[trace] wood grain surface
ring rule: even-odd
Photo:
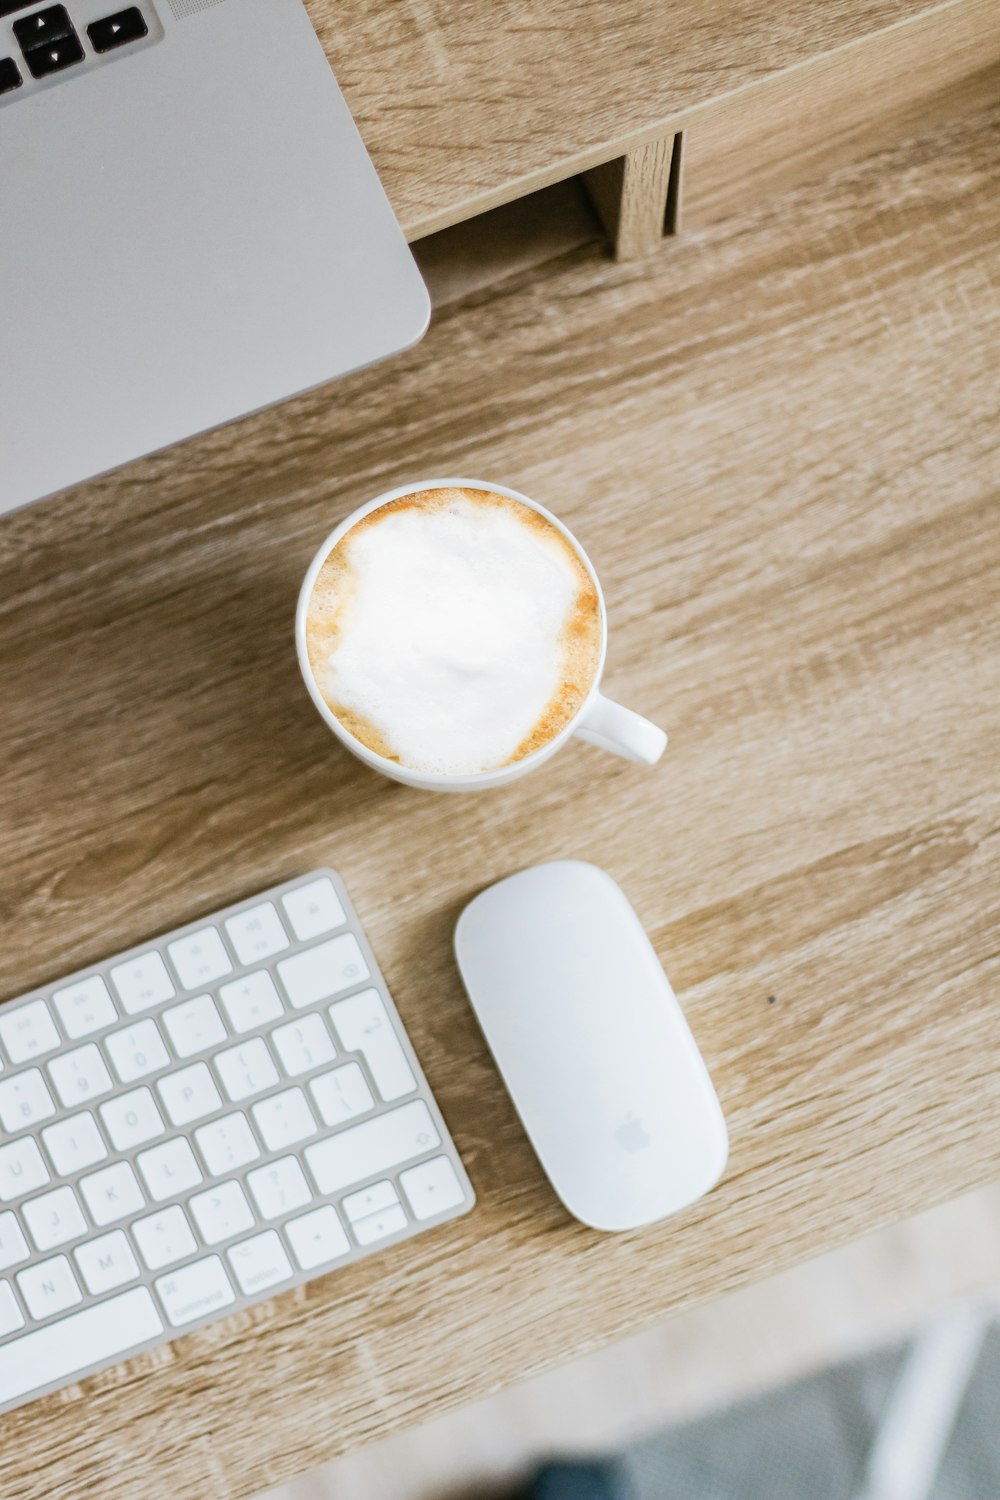
[[[683,136],[660,138],[585,173],[583,179],[618,261],[638,260],[660,248],[666,231],[669,195],[675,152],[679,164],[683,147]]]
[[[477,6],[464,0],[403,0],[373,5],[370,0],[307,0],[309,12],[405,231],[413,239],[590,168],[692,124],[696,114],[819,58],[893,28],[947,28],[974,0],[949,0],[944,6],[921,0],[789,0],[777,7],[768,0],[671,0],[633,0],[628,4],[588,0],[502,0]],[[892,94],[902,84],[883,69],[878,87]],[[804,81],[802,107],[809,108],[809,80]]]
[[[0,993],[10,995],[324,861],[343,872],[480,1197],[470,1216],[0,1419],[2,1500],[227,1500],[281,1481],[365,1440],[457,1405],[995,1175],[1000,1141],[997,980],[1000,475],[1000,163],[993,110],[682,240],[642,266],[614,264],[593,246],[448,306],[421,345],[399,360],[0,520]],[[418,794],[379,778],[338,750],[298,681],[291,630],[298,584],[316,545],[346,510],[397,482],[448,472],[508,482],[552,507],[579,533],[603,577],[611,622],[607,689],[670,729],[668,755],[650,772],[573,745],[535,776],[478,798]],[[480,887],[526,864],[563,855],[595,860],[622,882],[663,959],[717,1084],[732,1134],[731,1163],[720,1187],[687,1213],[643,1232],[604,1237],[570,1221],[547,1186],[479,1037],[449,953],[453,921]]]
[[[1000,7],[992,0],[967,0],[964,5],[930,11],[913,22],[875,33],[697,110],[688,129],[684,203],[686,227],[703,226],[738,211],[752,209],[768,195],[819,178],[831,170],[911,136],[930,132],[956,115],[1000,99]]]
[[[680,1313],[633,1336],[413,1428],[400,1430],[261,1495],[258,1500],[515,1500],[541,1465],[556,1456],[607,1456],[678,1423],[689,1422],[908,1337],[954,1310],[959,1302],[997,1305],[997,1246],[1000,1241],[1000,1182],[994,1182],[819,1256]],[[817,1500],[814,1486],[781,1489],[754,1500]],[[677,1500],[676,1494],[660,1494],[654,1500]]]

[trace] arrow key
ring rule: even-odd
[[[400,1181],[408,1201],[417,1220],[428,1219],[457,1206],[464,1201],[465,1195],[450,1160],[443,1156],[439,1156],[400,1174]]]
[[[0,95],[19,88],[22,83],[21,74],[13,58],[0,58]]]
[[[134,6],[90,24],[86,30],[95,52],[103,53],[144,38],[148,33],[147,24],[139,8]]]
[[[62,39],[74,34],[74,28],[64,5],[54,5],[13,22],[13,30],[17,40],[25,52]]]
[[[84,52],[77,35],[73,34],[43,45],[24,49],[24,58],[33,77],[40,79],[82,61],[84,57]]]

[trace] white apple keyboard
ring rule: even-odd
[[[108,1364],[467,1212],[474,1193],[339,877],[325,869],[280,886],[0,1007],[0,1411],[8,1410]]]

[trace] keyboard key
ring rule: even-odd
[[[251,1208],[239,1183],[231,1181],[191,1197],[187,1205],[193,1215],[202,1239],[209,1246],[214,1245],[252,1228],[255,1222]]]
[[[199,1062],[160,1079],[157,1088],[172,1124],[180,1127],[213,1112],[222,1105],[221,1097],[206,1063]]]
[[[181,1207],[174,1205],[157,1213],[135,1221],[131,1227],[133,1236],[145,1265],[151,1270],[157,1270],[183,1259],[195,1251],[197,1246],[193,1233]]]
[[[108,1101],[100,1107],[101,1119],[114,1147],[119,1151],[126,1151],[164,1133],[165,1127],[152,1095],[148,1087],[142,1087]]]
[[[210,995],[201,995],[162,1012],[162,1019],[177,1057],[183,1059],[222,1043],[227,1037],[226,1028]]]
[[[22,50],[28,50],[62,39],[75,33],[66,8],[61,5],[52,5],[29,16],[13,22],[13,32]]]
[[[21,87],[23,81],[16,63],[13,58],[1,58],[0,63],[0,96]]]
[[[282,903],[296,937],[299,941],[307,941],[343,926],[347,919],[333,885],[328,877],[321,877],[282,896]]]
[[[336,1050],[321,1016],[312,1014],[275,1029],[270,1034],[270,1039],[276,1050],[285,1073],[292,1078],[332,1060],[336,1055]]]
[[[246,1180],[259,1212],[264,1219],[277,1218],[311,1202],[312,1196],[299,1163],[293,1156],[287,1156],[249,1173]]]
[[[228,1097],[234,1102],[247,1098],[268,1088],[278,1081],[278,1073],[263,1039],[257,1038],[218,1054],[215,1060],[217,1069]]]
[[[24,1326],[25,1321],[10,1285],[7,1281],[0,1281],[0,1338]]]
[[[0,1272],[29,1258],[29,1249],[16,1216],[12,1211],[0,1213]]]
[[[93,1222],[98,1228],[141,1210],[145,1205],[144,1198],[132,1168],[125,1162],[117,1162],[80,1180],[79,1187]]]
[[[383,1101],[390,1102],[416,1089],[416,1081],[391,1022],[383,1000],[376,990],[370,989],[330,1006],[329,1013],[344,1050],[361,1052]]]
[[[375,1102],[361,1069],[355,1061],[314,1078],[310,1083],[309,1087],[324,1123],[328,1125],[337,1125],[374,1107]]]
[[[226,1253],[242,1291],[248,1294],[270,1287],[290,1278],[294,1273],[276,1230],[269,1230],[231,1247]]]
[[[4,1013],[0,1013],[0,1038],[6,1049],[9,1059],[15,1066],[32,1060],[57,1049],[60,1044],[60,1038],[54,1022],[44,1001],[39,1000]]]
[[[440,1156],[400,1173],[400,1183],[416,1220],[428,1219],[464,1202],[465,1195],[454,1169],[447,1157]]]
[[[301,1008],[335,995],[369,977],[369,971],[356,938],[350,932],[277,962],[277,970],[293,1008]]]
[[[152,951],[134,957],[111,968],[111,978],[126,1013],[134,1015],[174,996],[176,992],[159,952]]]
[[[325,1205],[286,1223],[284,1227],[294,1255],[301,1269],[309,1270],[347,1254],[350,1249],[350,1243],[334,1208],[329,1205]]]
[[[149,1196],[155,1202],[161,1202],[176,1196],[201,1183],[203,1178],[190,1145],[184,1138],[175,1138],[139,1154],[135,1162],[144,1182]]]
[[[398,1194],[393,1184],[386,1179],[355,1193],[348,1195],[341,1201],[341,1208],[351,1223],[392,1206],[399,1202]]]
[[[66,1379],[97,1364],[125,1354],[163,1333],[163,1327],[148,1289],[139,1286],[108,1301],[88,1307],[48,1327],[35,1330],[0,1348],[0,1404],[19,1399],[51,1383]]]
[[[104,981],[98,976],[94,976],[54,992],[53,1001],[66,1034],[72,1041],[111,1025],[117,1020],[117,1012]]]
[[[70,1176],[106,1158],[107,1150],[92,1113],[83,1112],[46,1127],[41,1133],[42,1141],[58,1175]]]
[[[63,1107],[70,1108],[84,1104],[111,1091],[113,1083],[103,1058],[96,1044],[90,1043],[51,1060],[48,1066],[50,1076]]]
[[[169,1065],[169,1057],[156,1024],[153,1020],[147,1019],[107,1036],[104,1044],[121,1083],[129,1083]]]
[[[49,1175],[35,1140],[28,1137],[0,1147],[0,1203],[13,1201],[48,1183]]]
[[[406,1228],[408,1223],[404,1209],[398,1204],[352,1223],[352,1231],[359,1245],[364,1246],[385,1238]]]
[[[241,964],[246,966],[259,962],[289,947],[289,940],[273,902],[264,902],[228,918],[225,923],[227,933]]]
[[[441,1144],[440,1138],[426,1105],[418,1100],[401,1106],[388,1113],[343,1130],[336,1135],[305,1148],[305,1159],[321,1194],[331,1194],[412,1159]]]
[[[141,1272],[124,1231],[117,1230],[78,1246],[74,1251],[74,1257],[88,1292],[96,1296],[102,1295],[138,1277]]]
[[[195,1140],[209,1173],[215,1176],[222,1176],[247,1164],[260,1156],[260,1150],[246,1117],[241,1113],[234,1113],[220,1118],[195,1130]]]
[[[23,1204],[21,1211],[22,1216],[37,1249],[43,1252],[61,1245],[86,1233],[87,1225],[75,1194],[70,1186],[63,1186]]]
[[[26,1129],[55,1113],[55,1107],[41,1073],[36,1067],[4,1080],[0,1078],[0,1125],[6,1133],[13,1134]]]
[[[147,35],[148,28],[140,10],[134,6],[88,25],[87,32],[94,50],[99,53],[103,53],[123,45],[139,40]]]
[[[272,1096],[252,1107],[252,1114],[259,1133],[268,1151],[277,1151],[308,1138],[316,1133],[317,1125],[301,1088],[293,1088]]]
[[[45,77],[82,61],[84,56],[83,47],[74,33],[64,38],[41,46],[23,50],[24,59],[33,77],[37,79]]]
[[[211,925],[168,944],[168,952],[183,988],[190,990],[199,989],[232,972],[232,964],[217,929]]]
[[[258,1029],[268,1022],[281,1016],[284,1012],[284,1008],[270,974],[262,970],[247,975],[236,981],[220,986],[219,996],[232,1028],[237,1034]]]
[[[17,1286],[32,1317],[39,1320],[63,1311],[82,1300],[82,1294],[66,1255],[60,1255],[27,1268],[16,1275]]]
[[[205,1316],[235,1301],[235,1293],[219,1257],[215,1255],[194,1263],[158,1279],[154,1284],[170,1324],[176,1327]]]

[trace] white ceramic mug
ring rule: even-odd
[[[606,607],[599,580],[587,555],[574,536],[554,515],[526,496],[502,484],[463,478],[446,478],[421,481],[393,488],[349,514],[327,537],[313,559],[302,584],[296,613],[296,644],[301,673],[318,712],[340,741],[360,760],[390,778],[416,788],[441,791],[466,791],[500,786],[521,777],[545,762],[572,736],[639,764],[652,765],[660,759],[667,742],[667,734],[648,720],[604,696],[599,690],[605,663],[607,640]],[[592,688],[574,717],[546,744],[523,758],[493,770],[455,775],[415,771],[377,754],[351,734],[331,711],[318,688],[307,657],[306,624],[309,602],[315,581],[327,557],[343,536],[363,518],[384,505],[415,492],[444,488],[462,488],[492,492],[512,498],[542,515],[561,532],[579,556],[595,585],[600,611],[600,656]]]

